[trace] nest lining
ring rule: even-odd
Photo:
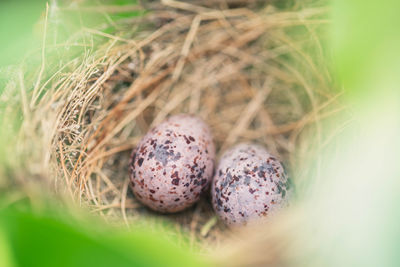
[[[37,141],[33,146],[31,141],[21,142],[21,147],[30,147],[39,160],[27,169],[39,169],[38,176],[54,185],[58,194],[77,203],[113,223],[124,221],[127,225],[139,218],[153,219],[159,217],[169,220],[181,233],[189,234],[192,244],[198,240],[219,244],[227,228],[217,221],[207,196],[191,208],[178,214],[160,215],[148,210],[135,199],[129,189],[128,165],[130,152],[149,129],[171,114],[190,113],[201,117],[211,126],[218,155],[232,144],[244,141],[262,143],[291,170],[296,170],[324,143],[320,136],[320,121],[337,113],[335,102],[337,97],[329,88],[329,71],[324,66],[322,52],[312,56],[305,51],[319,51],[320,43],[316,33],[326,21],[322,18],[326,11],[322,8],[307,8],[289,11],[276,9],[269,5],[257,10],[244,7],[222,9],[214,6],[182,5],[175,1],[163,1],[165,5],[156,5],[154,10],[138,20],[120,21],[122,30],[109,35],[98,29],[86,29],[85,38],[103,38],[103,44],[69,62],[43,83],[48,92],[40,97],[33,91],[31,105],[35,113],[23,122],[22,132],[31,132],[20,138],[30,137]],[[306,173],[298,172],[296,180],[306,179]]]

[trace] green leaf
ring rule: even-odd
[[[399,32],[400,18],[399,14],[400,6],[400,1],[394,0],[390,0],[383,2],[368,0],[355,0],[351,1],[341,0],[335,0],[333,5],[334,9],[333,16],[334,20],[332,37],[336,63],[338,72],[343,82],[353,97],[358,98],[364,98],[370,94],[388,97],[388,93],[392,94],[398,92],[398,84],[400,81],[400,55],[399,51],[400,43],[400,30]],[[385,90],[386,95],[381,91]],[[387,84],[390,80],[391,85]]]
[[[10,252],[10,249],[2,231],[0,231],[0,266],[7,267],[11,267],[15,266]]]
[[[26,51],[37,45],[37,40],[33,34],[34,25],[39,21],[41,15],[45,10],[45,0],[31,1],[15,0],[17,1],[0,1],[0,36],[1,40],[0,43],[0,67],[16,63],[23,58],[22,57]]]
[[[173,242],[166,238],[167,230],[152,229],[144,226],[133,226],[131,231],[112,228],[98,221],[87,222],[74,220],[67,216],[61,216],[50,213],[35,213],[28,211],[23,212],[14,210],[8,210],[0,213],[0,228],[5,232],[16,261],[17,266],[38,266],[42,267],[51,266],[94,266],[98,267],[105,266],[204,266],[204,263],[186,249],[178,246]]]

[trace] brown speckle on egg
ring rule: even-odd
[[[169,118],[151,130],[142,139],[132,153],[130,167],[130,177],[132,184],[132,189],[136,197],[147,206],[154,210],[162,212],[178,212],[190,206],[200,198],[200,194],[209,186],[213,173],[215,150],[211,133],[208,127],[200,118],[193,116],[181,114]]]
[[[212,201],[215,211],[224,222],[229,225],[242,225],[257,218],[265,216],[269,217],[288,204],[288,200],[291,190],[290,182],[281,163],[276,158],[269,154],[265,148],[259,145],[246,143],[237,145],[224,153],[221,159],[212,182]]]

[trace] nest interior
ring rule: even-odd
[[[198,240],[218,243],[227,229],[216,219],[207,196],[188,210],[177,214],[161,215],[148,210],[136,200],[130,190],[128,168],[130,152],[149,129],[171,114],[190,113],[202,117],[212,129],[218,155],[232,144],[244,141],[251,141],[263,144],[287,166],[289,172],[297,171],[295,184],[306,178],[299,168],[311,152],[323,145],[319,132],[321,120],[338,111],[332,107],[337,97],[329,88],[330,74],[323,62],[325,58],[319,32],[325,23],[326,8],[295,5],[290,8],[280,9],[270,4],[253,4],[249,6],[240,0],[231,5],[219,3],[201,6],[194,2],[163,1],[150,5],[151,11],[139,18],[121,20],[113,34],[107,33],[101,28],[87,29],[81,35],[71,37],[75,40],[101,38],[102,44],[95,47],[89,44],[84,53],[65,64],[47,78],[40,80],[22,104],[25,117],[22,123],[19,147],[31,160],[23,167],[40,180],[44,180],[59,194],[111,222],[131,222],[139,218],[165,218],[180,232],[190,234],[191,242]]]

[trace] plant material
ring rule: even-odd
[[[39,57],[35,68],[19,69],[9,77],[7,89],[1,96],[0,105],[11,104],[12,108],[2,110],[3,125],[11,125],[8,119],[18,118],[18,134],[10,134],[14,145],[1,146],[7,156],[0,172],[6,173],[3,185],[7,192],[18,191],[35,203],[40,196],[49,194],[65,203],[72,203],[100,216],[108,222],[123,222],[128,225],[141,219],[160,216],[144,208],[133,195],[129,187],[128,170],[130,153],[152,126],[159,124],[168,116],[181,113],[197,114],[206,121],[214,135],[217,157],[227,148],[237,142],[257,142],[265,145],[270,152],[288,164],[288,170],[298,170],[294,181],[301,191],[312,177],[302,166],[325,144],[321,136],[322,121],[340,113],[344,108],[338,104],[340,93],[331,90],[329,69],[327,69],[319,35],[322,26],[327,23],[325,8],[296,6],[286,9],[279,9],[270,4],[246,6],[246,1],[237,1],[230,6],[210,1],[203,7],[192,1],[189,6],[177,1],[167,1],[162,3],[147,3],[148,10],[140,16],[118,19],[109,15],[106,7],[100,11],[108,19],[98,24],[85,24],[86,14],[99,14],[97,6],[86,6],[79,14],[83,19],[81,24],[64,30],[63,39],[59,37],[63,31],[55,29],[52,19],[59,14],[71,15],[71,7],[60,5],[56,8],[50,4],[42,22],[44,45],[35,55]],[[208,200],[200,200],[197,204],[181,213],[161,216],[176,226],[177,232],[183,236],[189,233],[191,245],[202,239],[206,250],[210,249],[209,242],[217,244],[223,240],[226,227],[220,222],[212,225],[205,236],[200,231],[215,215]],[[306,51],[313,51],[313,57]]]
[[[70,216],[49,210],[38,212],[25,207],[23,211],[13,207],[5,210],[0,210],[0,229],[2,234],[0,241],[0,255],[5,256],[0,259],[1,266],[24,266],[108,266],[205,266],[206,261],[201,260],[186,248],[178,246],[176,240],[165,238],[173,232],[165,227],[161,229],[150,228],[146,226],[137,224],[130,233],[121,229],[117,229],[97,220],[90,220],[74,219]],[[3,244],[9,245],[9,249],[3,246]]]

